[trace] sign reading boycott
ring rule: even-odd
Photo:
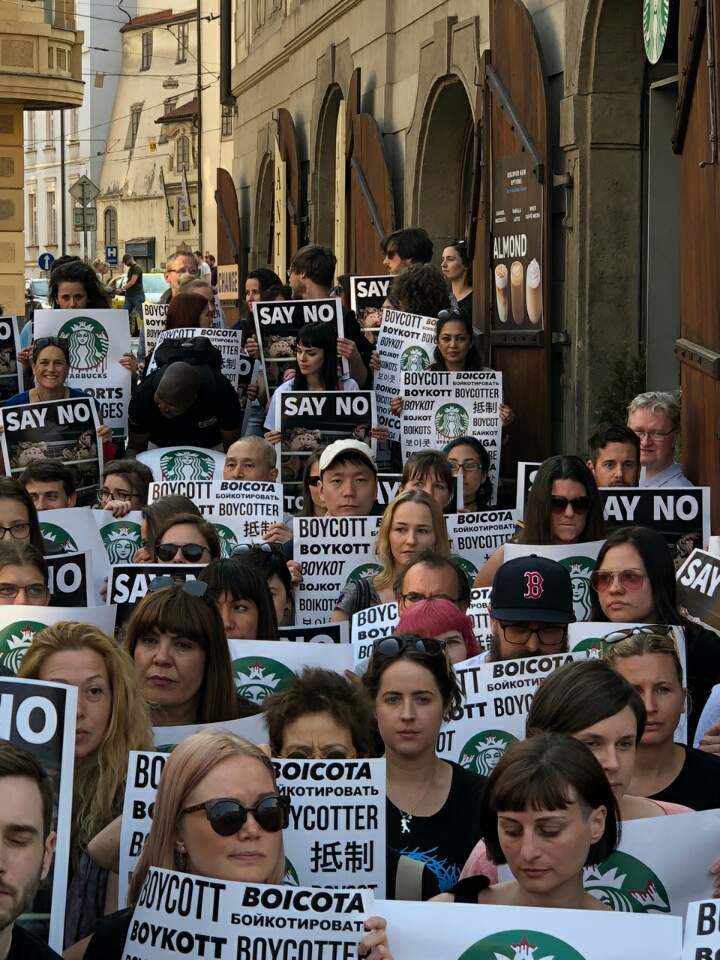
[[[155,349],[159,337],[165,329],[168,308],[168,304],[154,304],[145,302],[142,306],[143,327],[146,355]]]
[[[381,518],[376,517],[301,517],[293,519],[294,537],[294,557],[302,565],[303,581],[296,588],[295,620],[297,625],[310,625],[328,621],[348,580],[354,581],[375,575],[381,568],[374,554],[374,540]]]
[[[142,565],[132,564],[119,564],[111,567],[107,593],[107,603],[117,605],[117,624],[123,624],[130,615],[135,604],[147,594],[151,581],[161,576],[169,576],[175,581],[180,582],[197,579],[205,565],[180,563],[174,564],[147,563]]]
[[[463,568],[472,584],[480,569],[496,549],[504,544],[514,535],[516,527],[513,510],[491,510],[479,512],[452,514],[446,517],[446,521],[452,554]]]
[[[720,899],[707,899],[690,903],[686,915],[685,936],[682,956],[682,960],[716,960],[720,955]]]
[[[677,580],[679,596],[679,603],[693,619],[701,621],[716,630],[720,630],[720,559],[696,548],[677,572]]]
[[[215,960],[292,960],[352,960],[364,935],[364,920],[370,911],[374,900],[370,891],[321,890],[286,886],[247,884],[216,880],[150,867],[143,884],[133,915],[123,955],[141,960],[154,960],[171,952],[180,956],[211,958]]]
[[[507,561],[515,558],[536,555],[557,561],[567,569],[571,577],[575,618],[579,621],[591,619],[592,597],[590,579],[598,553],[604,541],[592,541],[568,545],[536,545],[513,543],[506,543],[504,547],[504,560]]]
[[[657,489],[639,488],[601,488],[599,492],[604,502],[604,516],[609,527],[636,525],[651,527],[662,534],[672,548],[675,562],[682,561],[695,549],[707,546],[710,535],[710,487],[665,488]]]
[[[222,359],[222,365],[221,372],[231,383],[237,391],[243,366],[241,364],[243,353],[241,349],[242,339],[242,331],[234,328],[176,328],[171,330],[164,330],[157,339],[157,348],[165,341],[191,339],[200,336],[207,338],[220,352]],[[153,373],[157,368],[156,355],[154,352],[148,364],[147,374]],[[249,373],[253,365],[246,354],[245,374]]]
[[[400,441],[402,434],[400,417],[391,412],[391,401],[402,394],[402,372],[421,372],[427,369],[433,361],[435,348],[435,336],[436,318],[406,313],[386,308],[382,312],[382,322],[377,344],[381,365],[375,376],[374,384],[378,407],[378,424],[388,428],[390,440]]]
[[[20,350],[19,334],[16,317],[4,317],[0,322],[0,403],[21,392],[23,386],[21,373],[18,367],[17,357]]]
[[[388,290],[393,279],[392,275],[372,276],[358,276],[352,275],[350,279],[350,307],[354,312],[365,337],[372,345],[376,343],[382,320],[382,308],[387,298]]]

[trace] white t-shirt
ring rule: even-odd
[[[265,431],[274,431],[277,429],[276,424],[276,416],[277,404],[276,397],[279,392],[291,392],[294,388],[294,378],[285,381],[277,387],[271,398],[264,424]],[[354,379],[348,377],[346,378],[340,378],[338,384],[338,389],[347,392],[356,391],[360,388]]]
[[[204,261],[201,261],[199,268],[199,273],[201,278],[206,279],[209,283],[212,275],[210,266]]]

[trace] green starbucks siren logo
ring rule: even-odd
[[[373,577],[383,569],[379,564],[370,562],[363,564],[352,571],[347,578],[347,582],[359,582],[360,580]]]
[[[17,673],[23,658],[31,644],[34,636],[39,631],[45,629],[46,624],[33,621],[17,621],[0,630],[0,663],[12,672]]]
[[[430,365],[430,358],[426,351],[421,347],[416,345],[407,348],[401,353],[400,360],[400,367],[401,371],[416,373],[424,372]]]
[[[457,555],[453,555],[453,560],[463,569],[472,586],[478,573],[478,570],[475,566],[469,559]]]
[[[635,857],[620,851],[616,851],[601,864],[585,868],[583,881],[586,891],[617,912],[650,913],[670,913],[671,907],[668,894],[661,881],[648,866]]]
[[[97,374],[106,372],[109,347],[109,338],[104,326],[96,320],[86,317],[76,317],[63,324],[59,331],[59,336],[69,339],[70,365],[76,371],[82,371]]]
[[[643,33],[645,49],[648,60],[655,65],[660,60],[667,39],[669,22],[670,6],[670,0],[644,0],[643,7]]]
[[[233,669],[235,676],[235,685],[238,693],[255,703],[260,704],[269,694],[287,689],[295,678],[294,672],[277,661],[269,658],[261,657],[245,657],[233,661]]]
[[[289,859],[286,856],[285,861],[285,868],[283,880],[283,884],[288,885],[299,886],[300,884],[298,875],[295,868]]]
[[[222,558],[231,558],[233,549],[239,544],[235,534],[230,528],[223,524],[219,523],[212,523],[217,533],[220,542]]]
[[[594,568],[594,562],[591,558],[580,556],[575,556],[563,559],[559,562],[569,571],[572,587],[573,601],[576,618],[581,621],[591,620],[591,599],[590,576]]]
[[[101,536],[111,564],[118,564],[131,562],[136,552],[142,545],[142,541],[140,525],[126,521],[117,521],[106,525],[101,530]]]
[[[65,530],[59,526],[42,520],[40,527],[43,538],[49,541],[63,552],[76,552],[78,547],[72,536]]]
[[[601,638],[591,637],[587,637],[572,648],[572,653],[579,653],[586,652],[589,659],[603,659],[605,651],[605,644]]]
[[[511,930],[496,933],[484,938],[463,952],[459,960],[586,960],[580,953],[568,944],[550,935],[533,931]]]
[[[212,480],[215,472],[215,462],[212,456],[193,450],[180,448],[171,450],[161,456],[160,463],[162,479],[172,481],[203,481]]]
[[[470,418],[463,406],[455,403],[445,403],[436,410],[434,418],[435,428],[439,439],[443,441],[449,441],[466,434]]]
[[[469,771],[486,776],[490,775],[508,747],[517,742],[517,738],[508,732],[493,729],[484,731],[473,736],[465,745],[460,754],[460,764]]]

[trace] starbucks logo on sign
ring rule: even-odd
[[[142,546],[141,530],[139,524],[119,521],[107,525],[101,529],[101,536],[111,564],[127,563],[132,561],[136,551]]]
[[[568,944],[550,935],[534,931],[512,930],[496,933],[484,938],[463,952],[459,960],[587,960],[578,951]]]
[[[594,659],[603,659],[605,646],[601,638],[589,637],[581,641],[571,649],[573,653],[579,652],[583,652],[587,653],[589,658]]]
[[[163,454],[160,459],[161,474],[163,480],[182,481],[212,480],[215,469],[215,462],[212,456],[197,451],[185,449],[175,449]]]
[[[584,868],[584,882],[585,890],[617,912],[648,913],[670,913],[671,907],[668,894],[658,876],[640,860],[624,852],[616,851],[601,864]]]
[[[286,856],[285,861],[285,868],[283,880],[283,884],[287,884],[295,886],[299,886],[300,884],[297,872],[290,860]]]
[[[591,619],[591,598],[590,577],[594,567],[594,561],[586,557],[570,557],[559,561],[569,571],[572,587],[573,601],[576,618],[582,621]]]
[[[454,403],[445,403],[436,410],[434,418],[435,429],[441,441],[449,441],[464,435],[467,431],[470,419],[464,407]]]
[[[667,39],[670,13],[670,0],[644,0],[643,7],[643,32],[644,42],[647,58],[651,63],[656,64],[660,60]]]
[[[428,368],[430,364],[430,358],[424,349],[418,346],[407,347],[401,354],[400,359],[400,367],[401,371],[416,373],[422,372]]]
[[[215,523],[213,525],[217,533],[220,542],[222,558],[231,558],[233,549],[238,545],[237,537],[234,532],[228,527],[223,524]]]
[[[474,773],[480,774],[486,777],[490,775],[508,747],[512,744],[517,742],[517,738],[508,732],[497,730],[487,730],[475,735],[466,743],[461,752],[459,762],[466,769]]]
[[[109,338],[105,328],[99,321],[86,317],[78,317],[65,322],[59,330],[59,336],[67,338],[69,342],[70,364],[77,371],[83,371],[95,373],[104,373],[106,369],[106,361],[109,350]]]
[[[32,642],[35,633],[45,628],[46,624],[33,621],[18,621],[0,630],[0,663],[12,672],[17,673],[25,654]]]
[[[78,548],[77,544],[69,533],[58,525],[42,521],[40,524],[41,533],[44,539],[48,540],[62,552],[76,552]]]
[[[478,573],[478,570],[472,562],[466,558],[458,555],[453,555],[453,559],[465,572],[471,584],[473,584]]]
[[[294,672],[274,659],[260,657],[239,658],[233,662],[233,669],[235,676],[235,685],[238,693],[255,703],[260,704],[269,694],[287,689],[295,678]]]
[[[348,582],[357,582],[361,580],[373,577],[381,571],[382,569],[381,565],[374,563],[366,563],[354,569],[349,575],[347,579]]]

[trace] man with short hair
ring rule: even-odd
[[[105,467],[102,484],[98,492],[98,502],[100,509],[110,510],[115,517],[121,517],[134,510],[139,510],[148,503],[149,484],[153,481],[153,473],[146,465],[135,459],[110,461]]]
[[[55,848],[56,836],[52,829],[53,805],[53,790],[49,776],[34,756],[7,741],[1,741],[0,746],[0,912],[0,960],[61,960],[57,954],[15,922],[23,913],[28,912],[39,887],[49,874]]]
[[[176,251],[167,258],[165,268],[164,277],[170,286],[160,298],[160,303],[169,303],[173,296],[177,295],[179,291],[180,278],[185,274],[189,274],[194,277],[198,277],[200,273],[196,258],[190,251]]]
[[[491,590],[489,610],[491,634],[490,662],[565,652],[568,640],[568,624],[575,621],[571,580],[567,569],[558,562],[536,555],[508,560],[497,569]]]
[[[590,437],[588,442],[590,457],[586,462],[588,467],[594,476],[598,487],[633,487],[638,485],[640,466],[640,443],[636,434],[626,426],[613,424]]]
[[[209,266],[205,261],[202,252],[198,250],[194,252],[195,259],[198,267],[199,275],[209,283],[211,283],[211,271]]]
[[[127,310],[131,326],[139,324],[137,318],[142,315],[142,305],[146,299],[143,284],[143,270],[131,254],[127,253],[122,258],[122,264],[128,267],[127,277],[122,288],[124,296],[124,308]]]
[[[376,505],[377,491],[377,467],[370,448],[360,441],[348,439],[333,442],[322,452],[319,462],[320,479],[318,487],[325,501],[328,516],[358,516],[379,515],[383,510]]]
[[[428,263],[432,260],[433,250],[433,244],[424,228],[414,228],[410,227],[395,231],[384,238],[381,245],[384,256],[383,265],[390,274],[396,275],[409,266],[416,263]]]
[[[680,427],[680,405],[676,396],[669,392],[649,391],[635,397],[628,406],[628,427],[638,436],[640,443],[640,462],[641,470],[639,486],[656,488],[665,487],[684,487],[693,485],[689,479],[683,474],[681,464],[674,462],[674,453]]]
[[[39,461],[28,466],[19,477],[19,481],[29,494],[38,511],[69,508],[76,506],[77,499],[75,475],[68,467],[60,463],[49,461]]]
[[[265,482],[276,482],[278,474],[275,448],[263,438],[255,436],[249,436],[236,441],[228,448],[225,458],[223,469],[223,480],[253,480]]]
[[[393,584],[393,588],[399,614],[413,604],[423,600],[444,599],[453,603],[461,612],[466,613],[471,601],[471,589],[466,573],[457,561],[431,550],[421,550],[398,571]]]

